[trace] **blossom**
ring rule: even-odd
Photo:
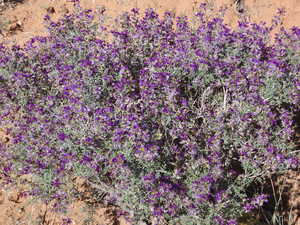
[[[58,136],[59,140],[64,141],[67,137],[68,136],[64,133],[62,132],[58,134]]]

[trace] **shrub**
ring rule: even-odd
[[[265,25],[240,21],[237,30],[233,31],[224,24],[222,17],[206,19],[206,6],[202,4],[197,15],[199,24],[197,29],[192,29],[186,17],[177,17],[176,29],[173,29],[174,14],[166,12],[162,20],[151,8],[147,10],[143,18],[139,18],[139,10],[135,9],[122,15],[119,20],[119,28],[113,31],[113,40],[109,42],[100,36],[108,32],[102,23],[94,24],[91,10],[84,10],[76,3],[77,11],[56,22],[45,16],[50,36],[32,38],[23,49],[19,45],[11,48],[1,46],[0,55],[1,127],[12,124],[7,133],[13,137],[11,146],[1,145],[0,153],[4,161],[2,169],[7,179],[28,173],[35,177],[30,194],[48,201],[56,200],[58,210],[77,196],[71,184],[74,176],[84,177],[92,185],[107,194],[104,201],[121,206],[122,211],[136,224],[142,221],[149,223],[154,216],[159,223],[180,224],[235,224],[238,217],[263,205],[267,200],[266,193],[250,191],[253,185],[262,184],[265,178],[272,174],[299,167],[299,157],[294,149],[295,133],[294,117],[299,110],[299,44],[300,30],[295,27],[290,31],[281,30],[274,43],[270,43],[270,33],[280,18],[276,17],[271,28]],[[6,118],[14,112],[21,118],[11,121]]]

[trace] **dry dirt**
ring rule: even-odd
[[[287,12],[283,25],[287,28],[294,26],[299,26],[300,22],[300,4],[299,0],[213,0],[144,0],[81,0],[81,5],[85,8],[89,8],[94,9],[98,6],[103,5],[107,8],[106,14],[114,19],[122,11],[130,10],[131,8],[136,7],[143,10],[149,7],[155,8],[160,15],[166,10],[170,10],[174,12],[178,15],[186,15],[191,19],[195,10],[200,2],[207,2],[216,9],[222,6],[227,6],[228,10],[226,16],[226,21],[230,26],[235,27],[240,16],[245,16],[254,22],[264,21],[270,24],[272,17],[276,12],[277,8],[285,7]],[[22,44],[27,40],[36,35],[46,35],[46,30],[43,24],[43,17],[48,11],[55,20],[63,14],[72,11],[73,3],[62,0],[24,0],[22,4],[18,4],[16,7],[6,9],[4,14],[0,18],[0,35],[5,43],[15,43]]]
[[[286,8],[287,13],[283,21],[283,25],[287,28],[294,26],[300,26],[300,0],[213,0],[143,0],[81,0],[81,5],[85,8],[96,9],[97,6],[103,5],[107,8],[106,13],[109,17],[114,18],[123,11],[129,10],[134,7],[139,8],[143,10],[150,7],[155,8],[160,15],[166,10],[170,10],[179,15],[186,15],[191,19],[199,2],[208,2],[215,10],[222,6],[228,6],[228,10],[225,19],[226,23],[235,28],[237,21],[240,17],[246,17],[255,22],[264,21],[270,24],[272,17],[276,12],[277,8],[282,7]],[[72,224],[77,225],[126,225],[124,218],[115,218],[113,208],[109,208],[99,205],[89,206],[86,201],[79,201],[75,202],[71,205],[67,215],[63,216],[50,212],[48,207],[41,203],[31,203],[29,197],[22,196],[22,192],[27,189],[21,185],[14,188],[0,187],[0,225],[32,225],[36,224],[45,225],[63,225],[63,217],[69,217],[73,220]],[[43,24],[43,17],[48,12],[56,20],[65,13],[71,12],[73,8],[73,4],[64,0],[26,0],[18,4],[14,8],[6,4],[1,6],[1,0],[0,1],[0,42],[3,41],[6,45],[18,44],[22,45],[33,36],[47,34]],[[300,225],[300,212],[299,173],[292,173],[285,179],[288,186],[289,197],[287,200],[288,204],[288,208],[293,208],[291,214],[294,218],[290,225]],[[7,139],[4,133],[0,131],[0,141],[5,142]],[[83,180],[77,185],[82,185]]]

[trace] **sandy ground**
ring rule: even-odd
[[[170,10],[174,12],[178,15],[186,15],[191,19],[200,2],[207,2],[216,9],[222,6],[227,6],[228,9],[225,21],[232,27],[236,26],[238,17],[245,16],[254,22],[265,21],[269,24],[272,20],[272,16],[276,13],[277,8],[285,7],[287,12],[283,25],[288,28],[300,25],[300,2],[296,0],[215,0],[159,0],[81,0],[81,5],[85,8],[89,8],[94,9],[98,6],[102,5],[107,8],[106,15],[115,18],[122,11],[130,10],[131,8],[136,7],[143,10],[149,7],[155,8],[161,16],[165,10]],[[15,41],[19,44],[23,43],[31,37],[38,35],[45,35],[46,31],[43,25],[43,17],[48,9],[52,10],[52,15],[55,20],[63,14],[72,10],[73,3],[62,0],[25,0],[24,3],[20,4],[15,8],[6,10],[0,21],[0,28],[3,40],[7,43],[11,43]]]
[[[170,10],[179,15],[186,15],[191,19],[200,2],[206,2],[216,9],[222,6],[227,6],[228,10],[224,21],[234,29],[238,19],[245,16],[254,22],[264,21],[270,24],[272,17],[280,7],[285,7],[287,12],[286,16],[283,21],[283,25],[287,28],[294,26],[300,26],[300,0],[213,0],[143,0],[81,0],[81,5],[85,8],[95,9],[102,5],[106,7],[106,15],[113,19],[123,11],[127,11],[134,7],[143,10],[150,7],[155,8],[161,16],[165,10]],[[122,218],[117,218],[114,214],[113,208],[109,208],[99,205],[90,205],[85,201],[79,201],[75,202],[71,205],[67,215],[63,216],[52,213],[47,206],[38,202],[32,204],[29,198],[22,196],[22,192],[27,189],[21,185],[16,188],[0,187],[0,225],[32,225],[36,224],[43,225],[63,225],[63,217],[69,217],[73,220],[72,224],[77,225],[130,225]],[[27,0],[13,8],[7,8],[0,13],[0,41],[4,41],[6,45],[18,44],[22,45],[33,36],[40,35],[46,35],[47,32],[43,25],[43,17],[48,11],[55,20],[62,16],[64,13],[71,12],[73,4],[64,0]],[[287,201],[289,208],[293,208],[291,213],[295,220],[289,225],[300,225],[300,212],[299,173],[295,173],[285,178],[286,186],[290,196]],[[5,142],[7,139],[4,133],[0,131],[0,141]],[[83,184],[82,180],[78,185],[79,189]],[[251,223],[242,223],[245,225]],[[1,8],[1,0],[0,1],[0,10]]]

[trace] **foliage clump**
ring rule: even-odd
[[[93,16],[91,10],[84,10],[77,5],[78,11],[56,22],[45,16],[50,36],[33,38],[24,46],[0,47],[0,127],[11,126],[5,130],[12,138],[13,146],[0,145],[0,156],[4,163],[1,168],[8,181],[11,177],[31,173],[35,178],[30,194],[48,201],[57,200],[57,207],[67,205],[76,195],[71,186],[73,176],[81,176],[106,194],[105,202],[119,205],[135,224],[142,221],[149,223],[155,217],[160,225],[164,222],[171,224],[236,224],[236,219],[245,213],[262,206],[268,197],[266,193],[249,191],[251,187],[273,174],[299,167],[299,157],[295,150],[295,115],[299,113],[300,29],[295,27],[291,31],[281,30],[272,44],[270,40],[270,33],[279,21],[275,19],[271,27],[240,20],[238,30],[231,30],[223,21],[222,17],[208,18],[205,13],[206,7],[202,3],[197,14],[198,28],[192,28],[186,17],[177,17],[174,30],[174,15],[167,11],[162,20],[151,8],[146,11],[144,17],[140,18],[138,8],[124,14],[119,21],[120,28],[111,32],[114,38],[109,42],[100,36],[108,32],[101,22],[98,27],[92,22]],[[20,116],[12,121],[7,119],[11,114]]]

